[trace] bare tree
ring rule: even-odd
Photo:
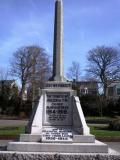
[[[51,66],[50,57],[46,54],[44,49],[41,48],[41,52],[39,52],[39,49],[32,46],[28,48],[31,50],[32,54],[32,61],[31,74],[29,78],[29,83],[32,87],[32,94],[33,102],[36,98],[35,94],[36,95],[39,95],[35,92],[38,91],[36,92],[40,91],[38,89],[39,87],[39,89],[44,87],[45,81],[48,80],[52,73],[51,72]]]
[[[80,66],[79,62],[73,61],[71,66],[69,68],[67,73],[67,77],[72,80],[75,79],[73,80],[78,81],[80,77]]]
[[[87,71],[89,75],[97,79],[97,81],[101,83],[103,87],[104,95],[105,98],[107,93],[107,88],[109,84],[109,82],[115,80],[118,75],[120,72],[119,67],[120,61],[119,57],[119,53],[116,48],[103,46],[99,46],[93,49],[88,52],[88,58],[87,56],[88,62],[88,66]]]
[[[22,100],[25,90],[27,84],[30,83],[35,86],[36,82],[39,82],[39,88],[41,83],[45,82],[50,72],[50,65],[49,56],[46,54],[44,49],[39,47],[40,46],[36,46],[32,45],[34,46],[29,46],[20,48],[14,53],[12,58],[11,61],[11,74],[16,77],[21,81],[21,89],[20,96]]]

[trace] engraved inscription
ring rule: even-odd
[[[73,135],[71,129],[66,129],[60,128],[62,129],[58,128],[60,129],[56,128],[46,128],[48,129],[43,129],[42,134],[42,141],[72,141]]]
[[[57,84],[53,83],[54,84],[50,83],[46,83],[46,87],[49,88],[71,88],[71,83],[66,83],[68,84],[63,83],[65,84],[55,83]]]
[[[47,121],[52,122],[61,122],[66,120],[68,116],[69,112],[69,104],[70,94],[68,93],[47,93],[47,100],[46,113]]]

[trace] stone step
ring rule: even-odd
[[[44,141],[47,143],[48,142],[51,143],[49,142],[56,143],[63,143],[61,142],[66,143],[70,143],[74,142],[72,143],[94,143],[95,141],[95,136],[93,135],[73,135],[73,139],[72,142],[71,141],[64,141],[66,140],[62,141],[63,140],[59,141],[46,141],[48,140]],[[20,142],[41,142],[41,138],[43,137],[39,134],[21,134],[20,137]]]
[[[95,136],[90,134],[91,135],[73,135],[73,142],[76,143],[95,143]]]
[[[7,149],[8,151],[12,151],[29,152],[51,152],[68,153],[108,153],[108,146],[105,144],[96,140],[95,143],[45,143],[29,142],[10,142],[8,145]]]

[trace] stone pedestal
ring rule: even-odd
[[[71,83],[65,82],[59,82],[55,81],[57,82],[50,82],[46,83],[46,85],[45,89],[43,89],[41,97],[38,105],[33,111],[33,113],[30,121],[27,128],[28,128],[28,134],[24,134],[20,135],[20,142],[13,142],[9,143],[8,148],[9,151],[33,152],[52,152],[69,153],[67,152],[74,153],[107,153],[108,149],[107,145],[98,141],[96,141],[94,136],[90,134],[90,132],[89,128],[86,123],[82,110],[79,99],[80,98],[76,97],[75,93],[71,88]]]
[[[79,98],[75,96],[75,92],[71,88],[71,83],[65,82],[47,82],[46,85],[45,89],[43,89],[42,93],[36,112],[33,111],[34,113],[31,118],[32,121],[29,123],[28,130],[30,134],[41,134],[42,136],[41,142],[42,141],[52,141],[56,142],[61,140],[61,141],[65,140],[65,141],[69,140],[68,141],[72,139],[74,134],[88,135],[90,133],[89,128],[86,123],[79,100]]]

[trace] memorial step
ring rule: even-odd
[[[108,153],[108,146],[105,144],[96,140],[95,139],[95,143],[45,143],[29,142],[10,142],[8,145],[7,149],[8,151],[12,151],[29,152],[51,152],[68,153]]]
[[[77,143],[94,143],[95,141],[95,136],[93,135],[75,135],[74,133],[72,141],[64,141],[66,140],[62,141],[64,140],[56,141],[51,141],[53,140],[49,141],[46,140],[45,142],[47,143],[48,142],[54,143],[58,143],[60,142],[63,143],[61,142],[68,143],[72,143],[70,142]],[[39,134],[21,134],[20,137],[20,142],[41,142],[42,136]]]
[[[75,135],[74,133],[73,138],[73,143],[95,143],[95,136],[90,134],[91,135]]]

